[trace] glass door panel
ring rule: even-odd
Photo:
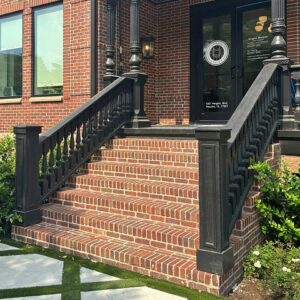
[[[199,12],[199,15],[193,15],[192,22],[193,27],[191,33],[192,50],[191,53],[191,119],[194,121],[224,121],[228,120],[254,81],[263,66],[263,60],[269,58],[271,54],[272,31],[271,26],[271,8],[270,1],[261,1],[254,3],[245,1],[244,6],[233,6],[222,9],[221,4],[215,5],[216,9],[212,9],[212,3],[209,10]]]
[[[271,11],[270,7],[265,7],[257,9],[245,11],[242,12],[242,19],[243,61],[243,68],[244,72],[243,81],[243,96],[247,92],[253,82],[262,68],[263,64],[262,65],[263,60],[270,58],[271,54],[271,50],[270,46],[273,38],[271,24]]]
[[[230,100],[232,95],[232,79],[231,75],[232,61],[232,44],[231,37],[232,37],[231,14],[215,17],[203,19],[203,42],[203,99],[203,113],[220,113],[229,112],[231,104]]]

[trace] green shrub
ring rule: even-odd
[[[6,135],[0,139],[0,234],[9,234],[11,228],[11,224],[15,221],[21,221],[19,216],[14,213],[15,193],[15,141],[12,135]]]
[[[273,168],[265,162],[253,164],[250,168],[255,171],[255,176],[260,186],[260,190],[262,194],[261,199],[258,200],[256,205],[262,217],[262,232],[266,235],[268,239],[274,241],[278,240],[293,245],[300,245],[300,177],[291,173],[289,169],[283,164],[281,168],[277,169]]]
[[[292,246],[288,248],[281,243],[268,242],[264,245],[255,247],[250,253],[244,263],[244,275],[249,278],[254,277],[262,280],[263,286],[271,290],[276,297],[276,299],[300,300],[300,249]]]

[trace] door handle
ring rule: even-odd
[[[237,66],[237,77],[240,79],[244,78],[243,77],[243,68],[241,66]]]
[[[231,69],[231,79],[235,79],[236,77],[236,66],[233,66]]]

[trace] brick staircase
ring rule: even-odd
[[[12,235],[14,239],[56,249],[70,254],[77,255],[183,285],[217,294],[224,294],[241,275],[241,260],[248,247],[259,241],[259,232],[256,213],[253,208],[256,192],[251,192],[231,238],[231,242],[237,259],[234,269],[222,277],[197,270],[195,253],[199,245],[198,164],[198,142],[194,140],[184,140],[127,138],[112,140],[109,145],[99,150],[90,163],[85,164],[78,173],[68,182],[66,187],[57,192],[51,199],[49,203],[42,206],[42,223],[25,228],[14,226]]]

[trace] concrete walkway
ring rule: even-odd
[[[3,252],[0,256],[0,299],[21,300],[61,300],[62,294],[39,294],[39,296],[32,296],[26,295],[26,288],[45,287],[49,287],[53,286],[59,288],[63,283],[63,279],[64,261],[38,254],[20,254],[20,251],[16,252],[14,256],[14,251],[20,249],[0,243],[0,252]],[[128,299],[133,300],[185,300],[187,299],[174,295],[166,293],[143,286],[141,287],[136,287],[120,288],[85,291],[80,293],[82,300],[124,300]],[[80,284],[90,283],[121,282],[122,279],[82,267],[80,267]],[[8,298],[4,298],[10,290],[15,291],[22,288],[24,291],[23,297]],[[7,255],[2,251],[9,251]]]

